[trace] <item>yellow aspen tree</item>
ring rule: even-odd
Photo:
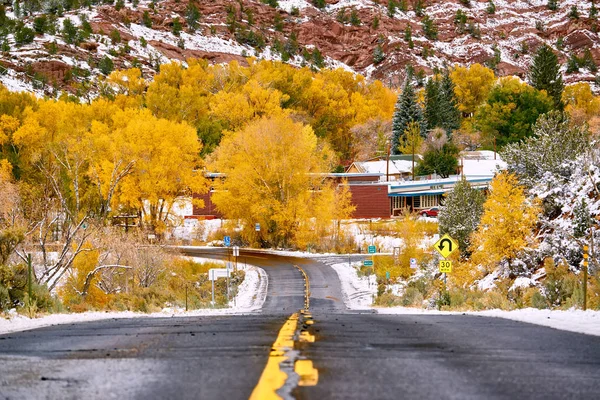
[[[455,92],[458,102],[459,110],[466,114],[472,114],[476,111],[477,107],[485,102],[496,80],[494,72],[488,68],[476,63],[468,67],[456,66],[450,71],[450,76],[455,86]]]
[[[472,258],[475,263],[488,267],[493,267],[503,260],[507,261],[510,269],[512,260],[524,249],[532,244],[533,232],[541,209],[538,202],[527,197],[523,186],[519,184],[515,175],[507,172],[501,172],[491,182],[489,195],[483,206],[484,210],[479,227],[473,234],[471,244],[473,253]]]
[[[117,135],[123,135],[124,141],[130,145],[135,165],[132,172],[125,177],[118,191],[119,202],[142,211],[146,222],[159,234],[163,233],[169,220],[171,208],[179,195],[201,192],[206,188],[205,180],[200,170],[201,162],[199,155],[201,144],[197,137],[195,129],[186,123],[177,123],[155,117],[147,110],[126,110],[116,114],[113,128],[120,131]]]
[[[241,220],[244,226],[243,236],[254,244],[268,244],[278,246],[288,246],[292,244],[300,221],[312,215],[312,191],[317,190],[321,187],[322,179],[321,173],[329,171],[333,160],[331,150],[318,141],[311,128],[295,122],[285,115],[268,118],[263,118],[249,124],[243,129],[237,132],[227,132],[215,154],[213,169],[226,175],[222,182],[217,182],[213,200],[219,209],[227,218]],[[256,237],[254,223],[261,223],[260,237]]]

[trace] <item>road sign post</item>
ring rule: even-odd
[[[261,229],[260,224],[261,223],[256,223],[255,226],[255,230],[256,232],[260,232]]]
[[[226,247],[230,247],[231,245],[231,237],[229,236],[224,236],[224,244]]]
[[[446,234],[435,243],[434,248],[443,258],[448,258],[452,253],[456,251],[459,247],[455,240]]]
[[[213,308],[215,305],[215,296],[214,291],[215,293],[214,282],[219,278],[227,278],[227,291],[228,289],[227,296],[229,302],[229,276],[230,272],[229,269],[229,265],[227,265],[227,268],[223,269],[224,268],[214,269],[209,269],[208,273],[209,279],[212,283],[212,300]]]
[[[234,246],[232,250],[234,258],[235,263],[234,266],[234,272],[237,271],[237,262],[239,255],[239,250],[240,250],[239,246]]]
[[[364,260],[363,263],[364,266],[371,266],[371,268],[374,264],[373,260]]]
[[[417,269],[417,260],[415,258],[411,258],[410,261],[410,268],[413,269]]]
[[[439,265],[439,272],[446,274],[447,273],[451,273],[452,271],[452,261],[450,260],[440,260]]]
[[[372,245],[369,245],[368,248],[368,253],[371,254],[377,253],[376,252],[376,246]]]

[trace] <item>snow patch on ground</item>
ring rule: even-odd
[[[241,315],[260,311],[266,298],[268,283],[268,276],[263,269],[255,266],[238,264],[238,267],[246,272],[244,281],[240,284],[237,296],[230,303],[230,308],[224,309],[202,309],[187,311],[181,308],[169,307],[165,308],[160,312],[147,314],[128,311],[122,312],[89,312],[77,314],[53,314],[33,319],[17,314],[14,310],[10,310],[8,319],[0,318],[0,334],[34,329],[61,324],[68,324],[109,319],[139,318],[146,317],[152,318],[205,316],[224,315]],[[224,261],[211,259],[193,258],[196,262],[204,262],[225,263]]]
[[[378,313],[383,314],[412,315],[469,315],[502,318],[539,325],[550,327],[557,329],[593,335],[600,336],[600,311],[564,310],[542,310],[530,308],[510,311],[498,310],[490,310],[474,312],[464,312],[442,311],[400,307],[394,307],[392,308],[377,308]]]
[[[354,266],[350,266],[346,263],[337,263],[330,266],[335,270],[339,277],[346,307],[353,310],[360,310],[369,309],[372,304],[377,291],[376,275],[372,275],[363,277],[358,277],[356,266],[361,265],[355,263]]]

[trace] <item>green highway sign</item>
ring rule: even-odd
[[[377,253],[376,252],[376,246],[372,245],[369,245],[368,248],[368,253],[371,254]]]
[[[374,265],[373,260],[364,260],[363,263],[364,266],[372,266]]]

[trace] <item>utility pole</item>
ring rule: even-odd
[[[28,254],[27,255],[28,275],[28,295],[30,304],[31,304],[32,298],[32,258],[30,253]]]
[[[415,178],[415,144],[413,139],[412,141],[412,179],[414,182]]]
[[[391,149],[390,147],[390,143],[388,140],[387,150],[386,169],[386,182],[389,182],[389,169],[390,153]]]
[[[593,259],[594,255],[593,241],[594,237],[594,227],[590,227],[590,237],[589,256],[588,253],[588,246],[584,246],[584,251],[583,274],[583,311],[587,310],[587,292],[588,270],[588,257]]]

